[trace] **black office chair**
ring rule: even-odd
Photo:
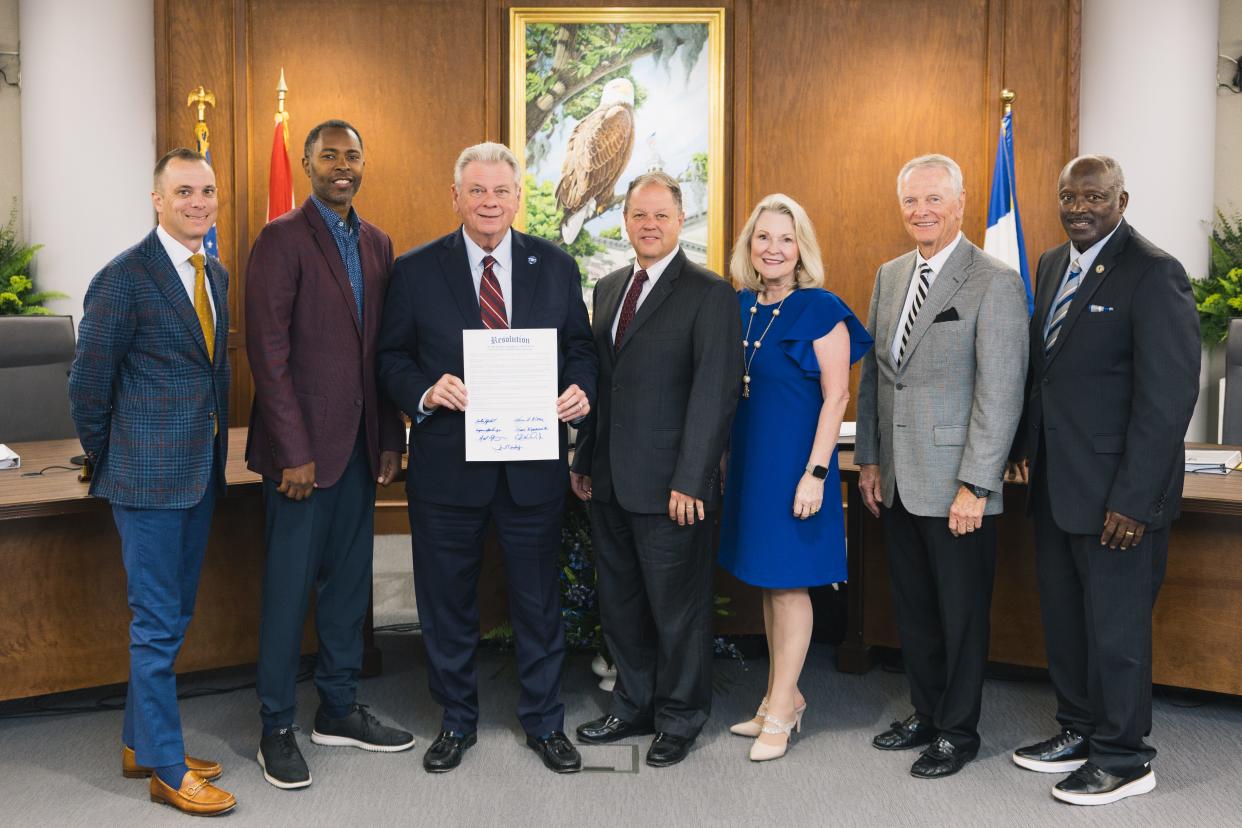
[[[68,376],[75,349],[75,336],[72,316],[2,316],[0,320],[0,443],[10,444],[20,442],[71,438],[77,435],[70,415],[68,396]]]
[[[1226,382],[1222,431],[1222,443],[1230,445],[1242,445],[1242,318],[1233,318],[1230,323],[1226,348],[1226,363],[1225,376]]]

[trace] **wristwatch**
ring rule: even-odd
[[[818,465],[808,464],[806,467],[805,471],[817,478],[822,480],[826,478],[828,471],[826,467]]]
[[[977,498],[985,498],[989,496],[991,492],[990,490],[980,486],[963,482],[962,485],[966,487]]]

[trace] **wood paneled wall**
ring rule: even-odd
[[[962,164],[967,185],[966,235],[981,244],[1004,87],[1014,88],[1018,190],[1032,270],[1039,252],[1062,241],[1055,206],[1056,173],[1077,149],[1079,0],[682,0],[677,6],[722,6],[726,9],[727,225],[735,236],[759,197],[780,190],[803,202],[814,222],[827,260],[828,286],[864,317],[877,265],[911,248],[896,209],[895,176],[903,161],[918,154],[943,151]],[[192,141],[193,111],[184,104],[189,91],[201,84],[215,92],[219,105],[207,116],[221,194],[221,256],[232,275],[230,353],[235,373],[233,423],[245,424],[252,387],[245,358],[244,267],[249,245],[264,223],[276,84],[283,66],[288,81],[296,199],[303,200],[309,189],[297,163],[305,131],[324,118],[343,117],[360,128],[367,153],[366,177],[356,204],[361,214],[390,233],[399,252],[444,234],[456,225],[449,198],[453,160],[463,147],[482,140],[504,140],[507,9],[532,4],[489,0],[156,0],[157,141],[160,151]],[[538,6],[616,6],[618,0],[543,1]],[[670,5],[627,0],[626,6]]]

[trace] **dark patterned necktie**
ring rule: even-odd
[[[483,259],[484,268],[480,287],[479,298],[481,318],[485,327],[489,329],[505,329],[509,328],[503,297],[499,283],[493,269],[496,259],[488,254]]]
[[[623,338],[636,313],[638,300],[648,276],[646,270],[638,270],[634,275],[631,285],[626,295],[621,309],[614,341],[614,350],[619,351],[622,345]]]

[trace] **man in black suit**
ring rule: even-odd
[[[1050,675],[1057,695],[1059,734],[1013,752],[1014,763],[1033,771],[1071,773],[1053,788],[1055,798],[1078,805],[1104,804],[1154,789],[1153,749],[1143,741],[1151,727],[1151,612],[1166,570],[1169,525],[1178,516],[1184,469],[1183,440],[1197,397],[1200,353],[1198,318],[1188,279],[1181,264],[1134,231],[1122,218],[1129,199],[1118,162],[1103,156],[1081,156],[1064,167],[1059,180],[1060,217],[1069,242],[1043,254],[1038,266],[1036,308],[1030,330],[1030,366],[1023,423],[1013,457],[1029,461],[1030,510],[1035,522],[1037,569]]]
[[[600,363],[599,406],[581,431],[571,477],[575,494],[590,503],[603,635],[618,668],[609,714],[576,728],[580,740],[604,744],[634,735],[657,733],[646,756],[647,765],[661,767],[681,762],[708,717],[711,700],[712,520],[720,502],[719,465],[738,398],[742,373],[741,333],[736,295],[727,281],[688,260],[677,243],[684,220],[680,187],[670,176],[654,171],[631,181],[624,204],[625,227],[636,254],[636,263],[613,272],[596,284],[592,325]]]
[[[504,557],[520,685],[518,715],[529,744],[556,773],[580,771],[582,760],[563,732],[563,706],[559,699],[564,647],[557,562],[568,467],[566,429],[560,425],[558,459],[516,462],[466,462],[465,451],[467,389],[463,381],[463,329],[552,328],[558,332],[558,417],[562,424],[583,419],[595,394],[597,364],[577,266],[572,256],[545,241],[510,229],[521,198],[518,161],[503,144],[485,143],[465,149],[456,162],[453,204],[464,225],[449,235],[403,255],[396,261],[384,309],[379,348],[379,373],[385,392],[415,420],[410,435],[407,486],[416,592],[432,697],[444,707],[442,731],[423,758],[427,772],[451,771],[476,739],[478,708],[475,657],[479,634],[477,584],[487,523],[494,520]]]

